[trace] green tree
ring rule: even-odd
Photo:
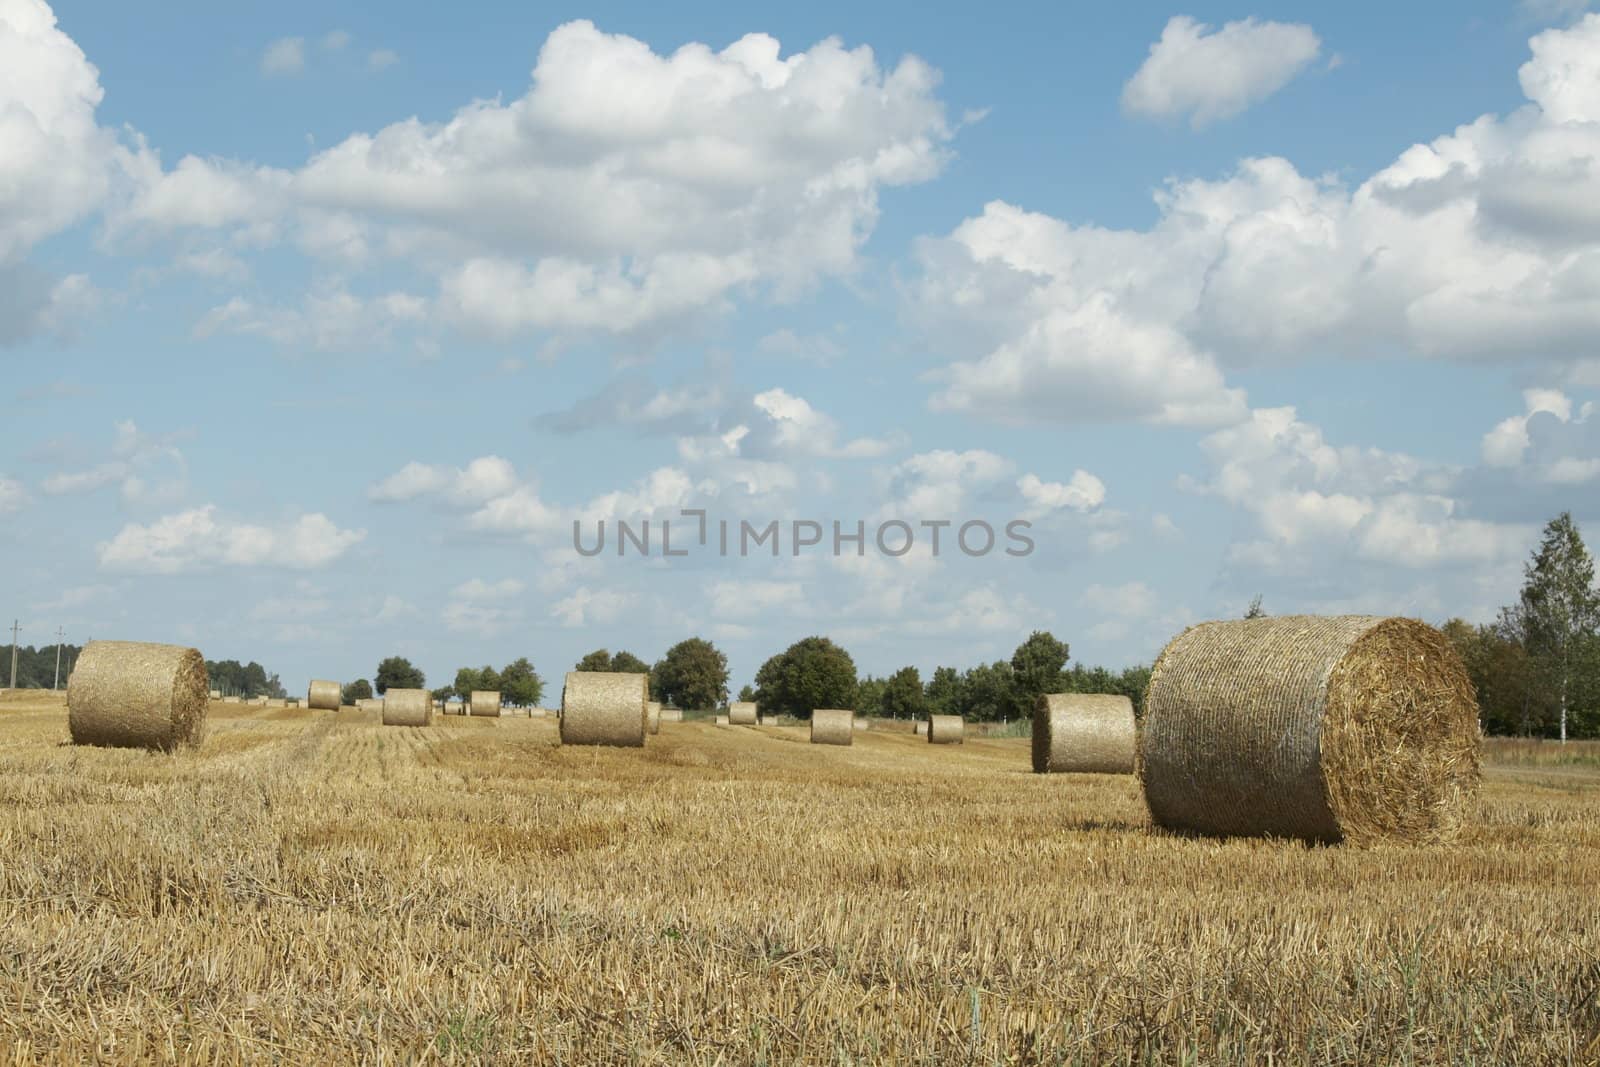
[[[756,699],[756,692],[753,686],[746,684],[740,689],[736,699],[740,702],[754,702]]]
[[[885,714],[883,704],[886,680],[869,675],[859,680],[857,688],[856,713],[862,717],[880,717]]]
[[[925,689],[925,694],[928,710],[935,714],[961,714],[962,700],[962,677],[954,668],[942,666],[936,668]]]
[[[379,663],[375,676],[374,682],[377,693],[381,695],[392,689],[420,689],[425,687],[425,675],[406,658],[398,656],[390,656]]]
[[[619,651],[611,657],[609,670],[618,673],[633,673],[650,674],[651,666],[629,651]]]
[[[962,680],[961,690],[963,697],[961,714],[975,720],[992,721],[1010,717],[1018,713],[1017,695],[1012,664],[1004,660],[985,665],[981,664],[967,671]]]
[[[369,699],[373,697],[373,688],[367,679],[358,679],[342,687],[342,703],[348,705],[355,704],[358,700]]]
[[[885,682],[881,700],[882,714],[895,718],[921,718],[927,714],[927,702],[917,667],[907,666],[895,672]]]
[[[1525,568],[1525,581],[1520,600],[1527,649],[1554,694],[1557,705],[1559,737],[1564,742],[1568,736],[1569,707],[1588,645],[1600,630],[1600,595],[1595,588],[1594,564],[1569,513],[1564,512],[1546,525],[1539,547]]]
[[[431,690],[431,696],[434,701],[440,703],[447,702],[456,691],[453,686],[444,686]]]
[[[1012,675],[1016,693],[1016,704],[1019,709],[1031,709],[1039,694],[1061,691],[1061,675],[1069,656],[1069,647],[1047,631],[1034,631],[1016,650],[1011,660]]]
[[[517,707],[528,707],[537,705],[543,696],[544,682],[527,657],[520,657],[499,672],[496,688],[501,692],[503,701]]]
[[[705,639],[694,637],[682,641],[670,648],[651,673],[655,699],[688,709],[707,709],[717,707],[726,702],[728,687],[728,667],[726,655]]]
[[[612,658],[608,650],[603,648],[587,653],[577,664],[573,670],[580,672],[608,672],[612,670],[611,664]]]
[[[1137,717],[1142,717],[1144,710],[1144,700],[1151,674],[1151,666],[1142,666],[1127,667],[1118,675],[1116,684],[1112,691],[1127,696],[1133,704]]]
[[[1244,616],[1245,619],[1253,619],[1266,617],[1267,614],[1262,607],[1262,596],[1258,593],[1252,599]]]
[[[812,636],[798,641],[781,654],[771,657],[756,674],[756,701],[764,713],[791,715],[807,719],[814,708],[853,708],[856,702],[857,676],[853,660],[845,650],[826,637]]]

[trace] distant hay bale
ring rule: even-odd
[[[197,649],[182,646],[118,641],[92,641],[84,647],[68,680],[67,697],[70,736],[75,744],[174,750],[180,746],[199,744],[206,715],[209,689],[205,661]]]
[[[1082,772],[1087,773],[1128,774],[1134,773],[1137,747],[1137,729],[1132,701],[1126,695],[1059,693],[1040,695],[1035,706],[1032,729],[1032,764],[1036,773]]]
[[[234,704],[238,704],[242,703],[242,697],[236,695],[232,696],[223,697],[223,703]],[[69,679],[69,685],[70,683],[70,677]]]
[[[753,702],[734,702],[729,705],[727,716],[730,725],[755,725],[759,721],[757,705]]]
[[[853,740],[855,713],[850,709],[815,709],[812,713],[810,723],[810,740],[811,744],[851,745]]]
[[[546,718],[551,714],[549,709],[542,707],[533,707],[529,709],[529,718]]]
[[[264,706],[271,708],[287,708],[287,700],[284,698],[269,698],[264,701]]]
[[[928,731],[928,724],[926,720],[916,720],[913,731],[916,736],[926,736]]]
[[[306,706],[314,710],[338,710],[341,704],[342,696],[341,686],[336,681],[312,680],[309,685]]]
[[[498,717],[502,714],[501,699],[501,693],[497,691],[486,691],[472,690],[468,707],[470,715],[477,716]]]
[[[726,714],[716,714],[714,721],[715,725],[723,726],[730,725],[730,716]]]
[[[646,727],[649,734],[658,734],[662,718],[662,706],[660,702],[650,701],[646,703]]]
[[[927,734],[930,744],[960,744],[964,742],[964,719],[957,715],[930,715],[927,722]]]
[[[683,712],[681,708],[673,707],[663,707],[660,712],[660,721],[679,723],[683,722]]]
[[[868,720],[864,717],[853,717],[852,725],[852,729],[856,731],[867,731],[870,727]]]
[[[382,709],[382,723],[386,726],[429,726],[432,720],[432,704],[430,695],[424,689],[388,689],[381,701]]]
[[[1457,653],[1439,631],[1416,620],[1367,616],[1288,616],[1204,623],[1187,629],[1170,642],[1152,669],[1138,769],[1153,820],[1159,826],[1208,834],[1293,837],[1319,842],[1438,839],[1454,831],[1479,782],[1479,725],[1475,693]]]
[[[213,700],[219,700],[222,698],[222,694],[220,690],[213,689],[208,691],[208,699]]]
[[[286,706],[293,708],[300,708],[302,703],[300,698],[286,698]]]
[[[562,698],[560,721],[560,739],[562,744],[637,747],[644,745],[647,725],[648,676],[640,673],[574,671],[566,675]]]

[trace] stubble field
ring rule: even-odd
[[[990,738],[939,748],[900,732],[859,733],[849,749],[808,745],[803,728],[665,724],[644,750],[558,748],[554,720],[437,718],[428,729],[382,728],[375,712],[272,710],[213,703],[204,745],[173,756],[66,745],[65,705],[47,694],[0,697],[0,1053],[12,1062],[980,1063],[1595,1063],[1600,1056],[1600,755],[1594,746],[1490,745],[1480,812],[1456,845],[1318,849],[1280,842],[1191,840],[1152,832],[1133,778],[1030,774],[1026,738]]]

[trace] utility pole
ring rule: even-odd
[[[10,683],[10,689],[16,689],[16,680],[18,656],[18,632],[20,628],[19,621],[14,619],[13,630],[13,644],[11,656]]]
[[[55,681],[53,685],[53,690],[59,690],[60,684],[60,663],[62,647],[62,640],[64,637],[64,629],[59,626],[57,635],[58,639],[55,669]]]

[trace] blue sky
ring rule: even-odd
[[[1512,596],[1540,524],[1564,508],[1592,527],[1600,510],[1600,17],[1578,3],[1056,9],[1015,14],[830,3],[759,15],[737,5],[389,7],[128,5],[0,0],[0,351],[13,397],[0,457],[0,547],[14,563],[0,610],[22,619],[24,642],[111,637],[196,643],[210,658],[259,658],[294,688],[310,676],[357,677],[398,651],[444,682],[458,666],[529,656],[549,679],[601,645],[654,658],[683,636],[708,635],[729,653],[736,687],[770,654],[808,633],[831,633],[871,672],[1002,658],[1033,628],[1051,628],[1086,662],[1145,662],[1185,623],[1238,612],[1259,592],[1271,612],[1368,610],[1487,621]],[[784,552],[778,559],[579,557],[571,523],[671,521],[686,507],[750,522],[1031,521],[1033,554],[931,555],[925,530],[906,556]]]

